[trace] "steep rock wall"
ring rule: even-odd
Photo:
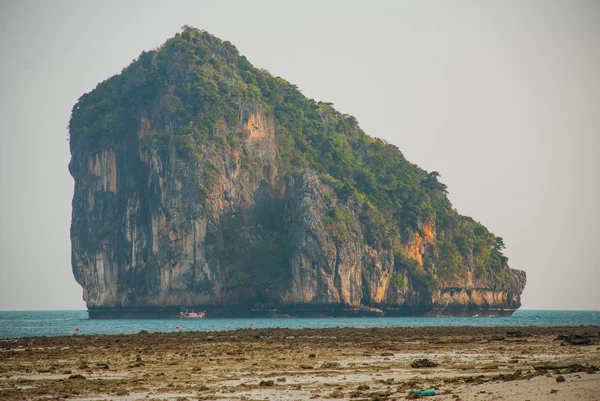
[[[216,314],[244,315],[249,313],[334,314],[467,314],[476,311],[505,314],[519,307],[525,276],[523,272],[511,270],[511,285],[497,289],[483,279],[473,279],[473,266],[467,266],[466,275],[453,281],[441,281],[437,289],[428,288],[416,273],[398,267],[393,250],[368,243],[360,217],[361,201],[352,197],[342,204],[331,188],[323,184],[315,173],[309,170],[294,176],[278,176],[277,147],[272,119],[254,112],[236,128],[240,139],[239,147],[224,147],[211,153],[210,161],[220,173],[209,182],[203,174],[200,163],[182,158],[172,145],[162,154],[150,146],[151,121],[142,117],[136,137],[118,149],[108,148],[96,153],[74,155],[70,168],[76,183],[73,204],[72,242],[72,261],[75,277],[82,286],[84,299],[94,316],[151,315],[153,309],[171,312],[182,305],[204,307]],[[267,243],[273,239],[273,232],[286,238],[285,271],[281,276],[269,271],[239,279],[240,262],[226,254],[233,244],[235,252]],[[406,254],[422,268],[424,259],[436,259],[431,247],[436,241],[435,222],[429,221],[404,247]],[[391,282],[394,275],[401,275],[406,285],[401,288]],[[252,159],[252,169],[243,167],[242,154]],[[267,227],[272,220],[279,221],[279,228]],[[334,210],[344,218],[328,218]]]
[[[119,149],[108,148],[98,153],[73,157],[70,167],[76,183],[73,203],[72,238],[72,261],[75,277],[84,289],[84,299],[89,307],[112,307],[227,303],[223,293],[223,279],[215,249],[220,239],[223,221],[232,214],[255,207],[254,197],[260,182],[272,183],[276,172],[275,158],[277,153],[273,132],[272,122],[261,115],[252,115],[241,130],[242,148],[237,150],[223,148],[222,152],[214,154],[212,160],[220,172],[211,188],[210,197],[201,201],[202,185],[206,183],[195,164],[179,157],[174,147],[169,147],[166,159],[150,147],[147,134],[151,126],[149,120],[144,117],[136,140]],[[245,151],[254,158],[257,169],[251,173],[240,165],[239,151]]]

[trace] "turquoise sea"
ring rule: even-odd
[[[346,327],[366,328],[375,327],[421,327],[444,326],[569,326],[592,325],[600,326],[600,311],[559,311],[537,310],[519,310],[510,317],[404,317],[332,318],[213,318],[188,320],[170,319],[89,319],[87,311],[0,311],[0,339],[39,336],[47,336],[99,334],[118,334],[137,333],[142,330],[151,332],[198,331],[218,331],[239,329],[252,327],[256,329],[265,328],[313,328]]]

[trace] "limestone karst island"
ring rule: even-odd
[[[509,315],[518,308],[526,280],[525,272],[509,268],[502,240],[477,221],[456,213],[436,172],[428,172],[407,161],[396,146],[366,135],[352,116],[339,113],[329,104],[306,98],[296,86],[252,65],[234,46],[198,29],[187,27],[156,50],[142,53],[130,66],[81,97],[73,109],[70,124],[71,173],[75,181],[71,233],[73,274],[79,283],[91,317],[169,317],[177,314],[182,306],[207,311],[207,316],[395,316],[418,315]]]

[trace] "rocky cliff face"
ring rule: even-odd
[[[210,109],[206,104],[194,115],[199,124],[188,123],[191,134],[173,135],[174,116],[163,110],[171,110],[177,87],[188,79],[191,68],[175,68],[178,50],[168,49],[166,77],[169,83],[152,95],[152,102],[129,107],[135,110],[118,129],[106,128],[106,110],[100,124],[78,115],[102,102],[83,97],[74,109],[71,125],[71,173],[75,180],[72,227],[72,268],[92,317],[170,315],[182,305],[209,310],[209,315],[287,314],[300,315],[394,315],[511,313],[520,306],[520,296],[525,284],[525,273],[507,268],[481,269],[482,255],[475,245],[453,256],[459,263],[453,268],[445,267],[444,246],[452,231],[450,225],[434,213],[414,222],[414,228],[401,235],[389,230],[377,235],[374,220],[378,210],[362,192],[341,189],[338,179],[306,167],[291,169],[282,132],[287,129],[280,114],[255,101],[239,102],[234,118],[213,118],[208,135],[201,131]],[[237,55],[218,42],[217,51],[226,61]],[[214,39],[192,30],[192,38]],[[88,133],[99,124],[95,137]],[[189,132],[180,124],[177,132]]]

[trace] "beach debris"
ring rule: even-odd
[[[273,384],[275,384],[273,380],[262,380],[261,382],[260,380],[259,386],[266,386],[270,387],[275,385]]]
[[[408,395],[413,394],[420,396],[421,397],[415,397],[418,398],[425,396],[433,396],[437,394],[435,390],[432,389],[428,390],[420,390],[416,389],[418,390],[410,390]]]
[[[505,340],[505,336],[501,335],[492,335],[489,340],[492,341],[503,341]]]
[[[316,354],[312,353],[308,355],[308,358],[316,358]]]
[[[556,382],[565,382],[566,378],[565,380],[564,376],[560,375],[556,377]]]
[[[280,377],[282,378],[277,378],[277,380],[275,381],[280,382],[286,382],[286,378],[284,377]]]
[[[199,391],[208,391],[209,389],[209,387],[204,384],[202,384],[196,389]]]
[[[412,361],[410,366],[413,368],[430,368],[437,367],[438,363],[429,359],[425,358],[421,359],[416,359]]]
[[[75,380],[85,380],[86,378],[86,377],[80,374],[73,374],[68,377],[68,379]]]
[[[555,389],[551,389],[550,392],[550,394],[554,394],[558,392],[559,391]]]
[[[302,364],[300,366],[301,369],[313,369],[313,366],[312,365]]]
[[[511,338],[518,338],[526,337],[530,336],[526,334],[519,330],[514,330],[516,331],[506,331],[506,337]]]
[[[390,356],[394,356],[394,353],[388,352],[384,352],[380,354],[380,356],[385,357]]]
[[[362,391],[369,390],[370,388],[370,386],[366,384],[362,384],[357,387],[357,390]]]

